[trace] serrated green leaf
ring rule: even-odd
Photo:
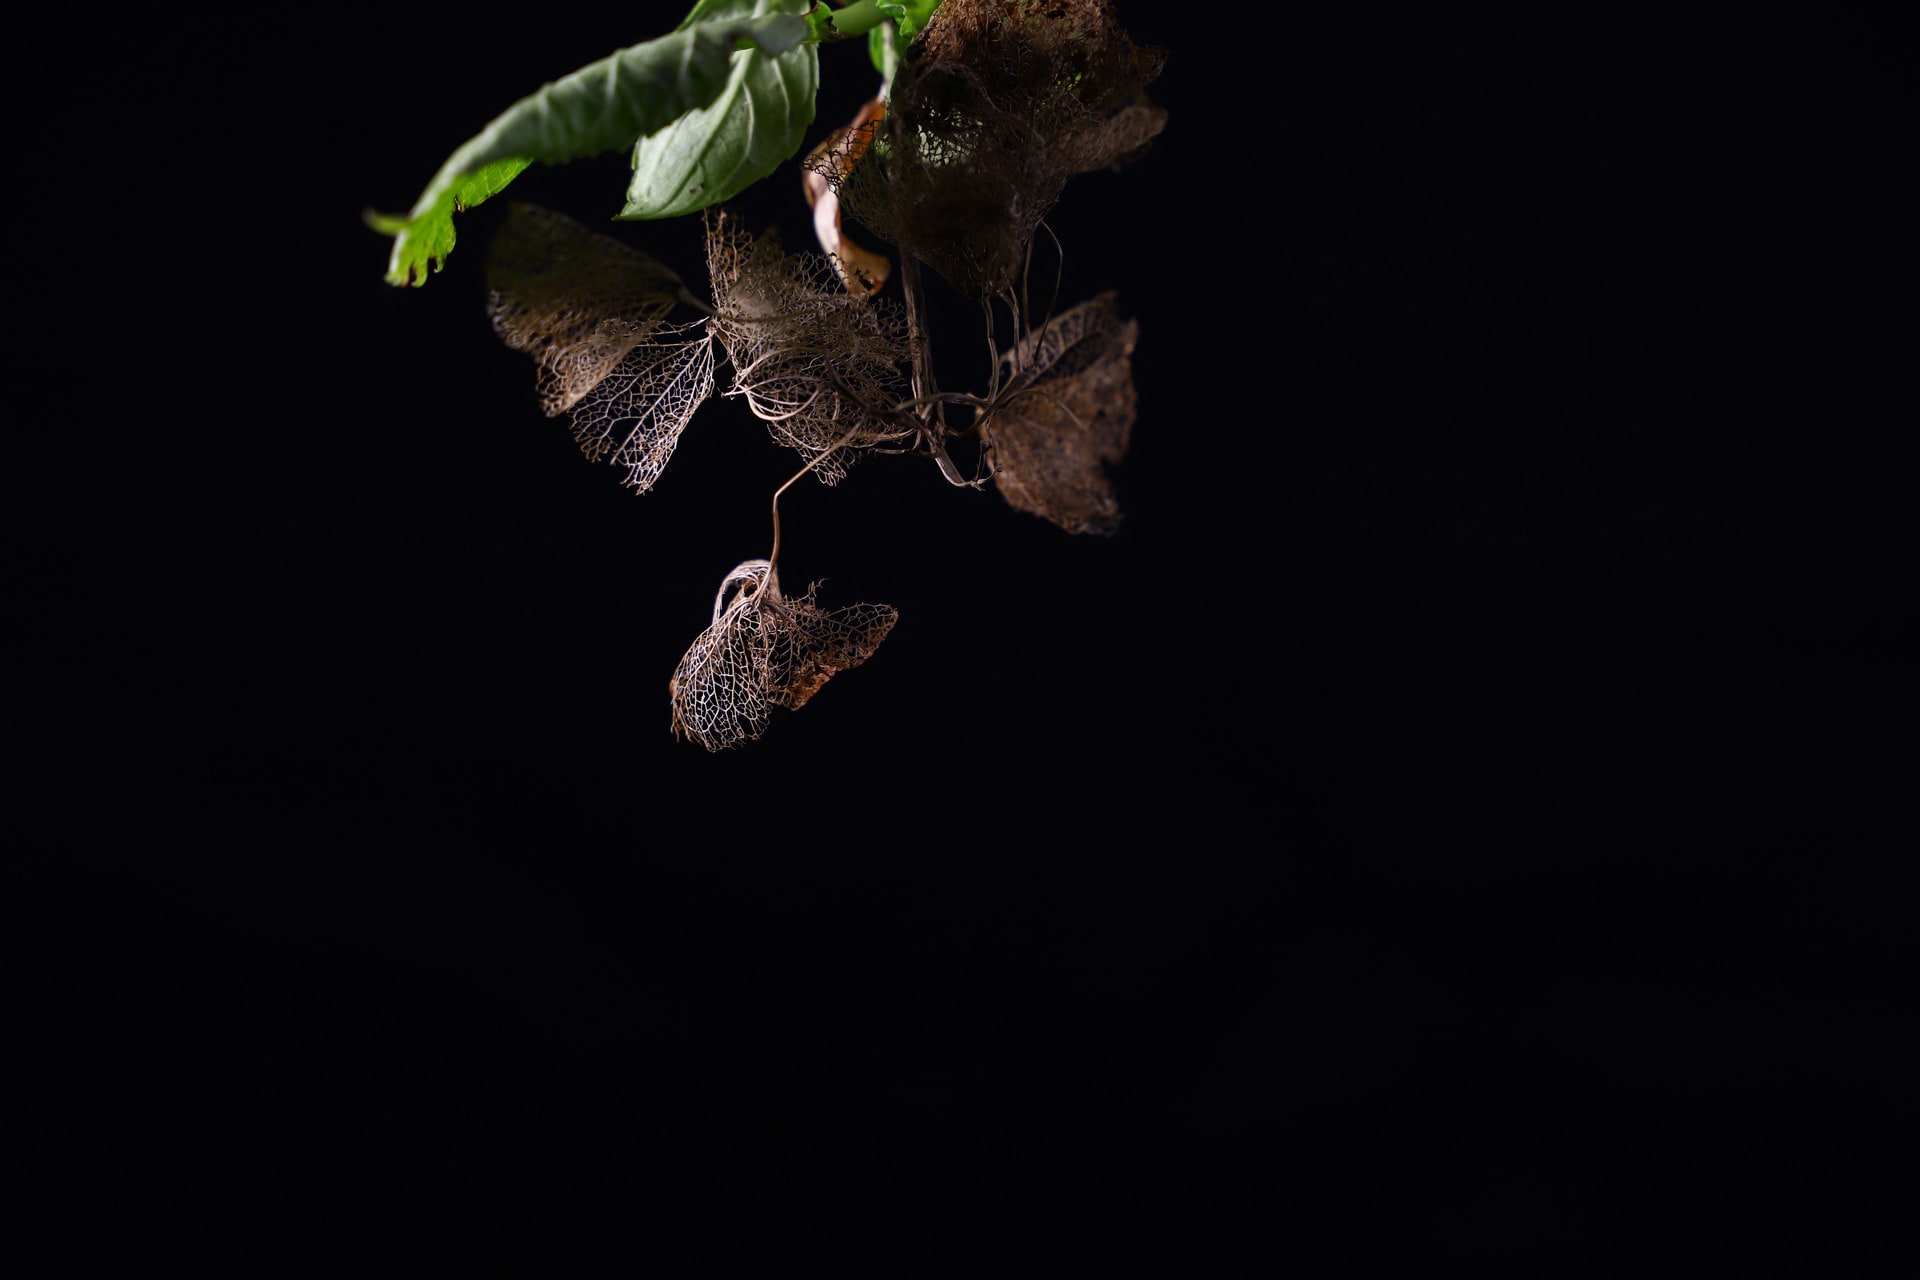
[[[767,175],[798,150],[813,119],[818,82],[818,46],[804,45],[772,59],[753,51],[736,52],[728,85],[709,106],[691,111],[661,131],[639,140],[634,149],[633,172],[620,220],[660,219],[694,212],[730,198]]]
[[[674,33],[620,51],[550,83],[510,107],[449,157],[405,217],[370,215],[369,224],[396,237],[386,279],[398,285],[423,283],[429,270],[439,270],[456,241],[452,215],[497,193],[532,161],[552,163],[633,147],[636,140],[665,128],[687,112],[706,107],[729,86],[737,43],[743,39],[791,58],[807,26],[801,14],[810,0],[703,0]]]
[[[522,156],[492,162],[443,192],[425,215],[401,218],[369,212],[366,222],[376,230],[394,237],[387,280],[396,285],[423,284],[430,272],[439,269],[455,243],[452,214],[481,203],[504,188],[532,162]]]

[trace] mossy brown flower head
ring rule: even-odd
[[[1109,0],[946,0],[911,48],[896,80],[875,146],[838,184],[844,207],[874,231],[932,265],[960,290],[979,297],[999,294],[1016,280],[1033,234],[1071,176],[1120,163],[1143,149],[1164,126],[1165,113],[1141,97],[1164,63],[1163,51],[1136,46],[1113,18]]]

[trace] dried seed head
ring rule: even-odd
[[[1068,532],[1112,535],[1122,518],[1106,468],[1125,456],[1137,408],[1130,360],[1139,335],[1137,322],[1121,317],[1111,291],[1060,314],[1001,358],[1001,380],[1007,387],[984,429],[994,451],[995,484],[1011,506],[1048,519]]]
[[[897,619],[897,611],[885,605],[860,604],[829,612],[815,605],[816,582],[802,598],[785,599],[768,560],[743,562],[727,575],[716,598],[712,622],[680,660],[669,686],[674,734],[694,740],[713,752],[760,738],[774,708],[799,709],[836,673],[860,665],[875,651]]]
[[[957,287],[974,296],[992,296],[1009,287],[1021,267],[1030,239],[1071,175],[1117,164],[1142,149],[1164,126],[1165,114],[1141,95],[1163,66],[1164,53],[1135,46],[1113,18],[1109,0],[945,0],[913,46],[892,89],[886,119],[877,124],[876,144],[844,175],[822,169],[822,175],[836,184],[846,209],[885,238],[933,265]]]

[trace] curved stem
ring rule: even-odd
[[[715,598],[712,619],[714,623],[718,623],[727,603],[728,591],[738,583],[753,582],[758,575],[758,570],[764,567],[770,580],[773,566],[770,561],[752,560],[738,565],[724,578]]]
[[[824,450],[801,468],[775,491],[771,501],[771,513],[773,532],[772,548],[767,559],[769,580],[773,578],[776,568],[781,539],[781,525],[779,511],[779,499],[791,486],[826,459],[843,447],[858,433],[859,427],[857,423],[835,443]]]
[[[909,410],[925,404],[961,404],[977,407],[984,407],[992,403],[991,398],[983,398],[966,392],[936,392],[929,395],[919,396],[909,400],[898,402],[893,406],[895,410]]]
[[[995,337],[995,324],[992,297],[982,297],[981,304],[984,322],[984,338],[988,348],[990,373],[988,399],[990,400],[998,394],[999,388],[1001,359]]]
[[[756,417],[768,422],[784,421],[806,411],[818,398],[823,388],[817,386],[804,402],[792,409],[781,412],[774,412],[762,409],[750,392],[749,400]]]

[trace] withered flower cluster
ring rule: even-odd
[[[1141,94],[1163,64],[1161,52],[1135,46],[1114,22],[1107,0],[945,0],[908,52],[884,102],[877,99],[808,156],[803,181],[824,255],[786,253],[773,232],[754,239],[724,210],[706,216],[709,292],[703,298],[657,260],[549,210],[515,204],[488,250],[489,314],[501,339],[535,359],[541,410],[567,419],[585,455],[624,467],[628,486],[645,493],[657,482],[694,413],[716,389],[716,342],[731,371],[722,395],[740,397],[778,443],[805,461],[772,501],[772,552],[731,570],[716,596],[711,623],[682,658],[670,682],[671,728],[713,751],[760,738],[775,708],[798,709],[834,674],[865,662],[896,622],[894,609],[869,603],[831,611],[779,589],[780,493],[810,471],[830,485],[873,451],[928,456],[959,487],[996,486],[1009,504],[1075,533],[1113,534],[1121,517],[1106,468],[1124,457],[1137,406],[1130,362],[1139,331],[1111,293],[1038,317],[1028,312],[1026,282],[1034,237],[1069,176],[1123,162],[1158,135],[1166,117]],[[1011,322],[1011,344],[984,372],[985,392],[942,391],[935,383],[920,266],[925,263],[981,306],[989,342],[998,348],[996,305]],[[900,267],[854,244],[841,227],[842,208],[897,249]],[[977,444],[972,476],[955,464],[947,443],[968,436]],[[971,422],[949,424],[948,408],[971,408]],[[897,274],[901,299],[880,295]],[[670,323],[677,306],[696,316]]]
[[[884,118],[862,127],[873,132],[873,144],[836,186],[847,212],[890,242],[932,266],[970,297],[1000,296],[1019,279],[1034,234],[1071,176],[1116,165],[1142,150],[1163,128],[1166,114],[1141,94],[1162,69],[1164,53],[1135,46],[1113,19],[1107,0],[946,0],[912,46],[889,94]]]

